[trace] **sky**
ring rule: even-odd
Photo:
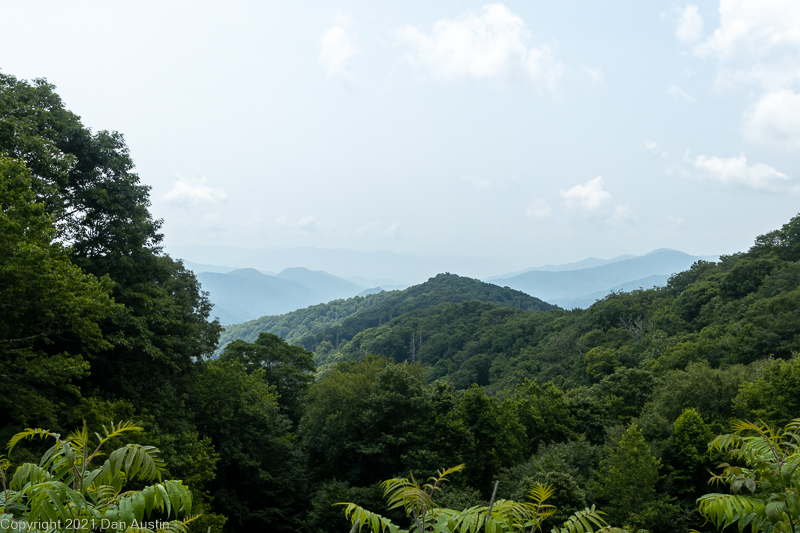
[[[434,255],[506,258],[510,269],[674,248],[698,256],[746,251],[756,236],[778,228],[800,212],[800,3],[795,0],[731,0],[684,2],[627,0],[464,2],[431,0],[290,2],[0,1],[6,22],[0,35],[0,71],[23,79],[46,78],[88,128],[123,132],[143,183],[151,186],[152,213],[163,220],[167,247],[206,244],[254,248],[307,246]]]

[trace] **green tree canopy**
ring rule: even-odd
[[[264,378],[268,384],[275,386],[279,395],[279,402],[286,414],[296,423],[301,419],[303,402],[309,386],[314,380],[315,367],[312,353],[298,346],[289,344],[281,338],[271,333],[261,332],[254,343],[237,340],[227,344],[225,350],[219,357],[220,361],[236,360],[242,363],[247,372],[252,372],[257,369],[262,369]]]
[[[602,494],[609,503],[609,518],[618,523],[626,523],[630,514],[643,512],[646,504],[655,498],[655,485],[659,478],[660,460],[654,456],[644,439],[641,431],[636,424],[631,424],[601,464],[598,474]]]
[[[0,376],[0,428],[8,424],[23,425],[56,422],[57,414],[70,400],[74,403],[80,396],[78,381],[89,372],[87,357],[112,347],[102,334],[99,322],[121,311],[109,296],[111,282],[107,277],[99,280],[71,263],[65,250],[53,241],[56,232],[52,220],[42,203],[36,201],[28,171],[21,162],[0,156]]]
[[[790,361],[776,360],[768,360],[759,365],[757,376],[755,380],[742,383],[734,403],[748,415],[773,425],[787,424],[791,419],[794,413],[800,412],[800,355],[796,355]]]
[[[53,221],[57,230],[52,236],[65,245],[71,261],[87,273],[97,277],[110,276],[113,299],[125,308],[99,322],[104,336],[113,346],[103,356],[92,361],[92,371],[82,382],[84,389],[97,389],[109,395],[131,398],[139,409],[145,406],[163,416],[174,412],[174,403],[179,395],[177,374],[188,370],[204,357],[213,353],[220,327],[207,321],[211,306],[191,272],[161,253],[160,221],[153,220],[149,212],[149,187],[141,184],[123,137],[119,133],[104,131],[94,133],[82,124],[79,117],[67,109],[52,85],[41,79],[28,82],[0,73],[0,153],[24,161],[32,176],[31,187]]]
[[[215,480],[207,485],[214,499],[214,509],[228,517],[227,528],[237,531],[251,531],[265,528],[272,532],[296,531],[300,520],[301,503],[305,498],[305,477],[302,469],[300,451],[291,432],[292,422],[281,413],[276,388],[266,382],[263,367],[248,373],[243,364],[235,360],[213,360],[205,363],[191,389],[191,406],[199,430],[210,437],[219,456]]]
[[[711,467],[707,444],[711,437],[711,433],[698,412],[688,407],[675,422],[673,432],[670,439],[671,465],[675,470],[671,477],[671,482],[674,487],[673,493],[693,501],[705,487],[707,481],[709,468]]]

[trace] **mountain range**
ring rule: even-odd
[[[212,316],[219,318],[220,322],[225,325],[243,322],[262,316],[283,314],[288,312],[333,300],[350,298],[365,291],[365,287],[321,271],[312,271],[304,268],[297,267],[286,269],[274,275],[269,275],[252,268],[235,269],[224,273],[216,272],[200,272],[196,274],[203,290],[209,292],[209,298],[214,305]],[[375,291],[382,290],[376,286]]]
[[[278,315],[334,300],[374,294],[384,290],[404,289],[410,285],[389,277],[370,277],[362,275],[343,278],[325,271],[293,266],[280,271],[258,270],[252,267],[279,263],[274,259],[271,263],[255,263],[248,268],[184,261],[185,265],[195,272],[204,290],[209,292],[214,307],[212,315],[219,318],[221,323],[227,325],[239,323],[265,316]],[[512,288],[564,308],[584,308],[613,291],[626,291],[665,285],[671,274],[685,270],[698,260],[717,260],[712,256],[694,256],[670,249],[659,249],[642,256],[624,255],[609,259],[588,258],[577,262],[559,265],[544,265],[486,278],[487,282]],[[344,250],[328,250],[339,259],[339,268],[344,269],[344,260],[347,255]],[[354,252],[350,258],[351,264],[357,264],[366,252]],[[213,259],[202,254],[190,256],[199,260]],[[326,251],[313,249],[319,261]],[[355,270],[375,276],[375,270]],[[238,257],[234,252],[226,256],[232,260]],[[384,253],[398,259],[400,254]],[[421,263],[417,263],[416,271],[420,273]],[[396,263],[391,272],[397,274]]]
[[[503,258],[478,258],[454,256],[442,257],[384,251],[358,251],[343,249],[323,249],[311,247],[247,249],[233,246],[192,245],[188,246],[168,246],[167,251],[170,255],[199,265],[201,269],[194,272],[207,271],[218,272],[220,267],[215,265],[223,264],[232,270],[239,268],[254,268],[263,272],[276,273],[288,268],[301,266],[313,271],[323,271],[344,279],[359,277],[369,279],[383,278],[396,281],[390,284],[408,286],[421,283],[441,272],[455,272],[468,277],[481,278],[516,267],[524,267],[526,264],[512,263]],[[363,287],[368,288],[387,283],[379,283]]]
[[[591,258],[581,262],[553,267],[541,267],[523,272],[500,276],[490,281],[527,293],[564,308],[585,308],[613,291],[629,291],[641,288],[645,289],[665,285],[671,275],[688,269],[694,263],[700,260],[716,260],[716,256],[694,256],[671,249],[659,249],[642,256],[623,256],[607,261]],[[588,268],[579,268],[586,264],[598,264]]]
[[[422,283],[403,290],[387,291],[369,296],[335,300],[328,303],[297,310],[280,316],[268,316],[227,327],[220,337],[220,350],[229,342],[238,339],[253,342],[261,332],[275,333],[289,341],[313,351],[320,351],[318,346],[325,342],[331,349],[338,350],[340,343],[344,344],[363,331],[389,323],[401,316],[413,312],[430,310],[444,304],[459,304],[477,301],[509,309],[524,311],[545,311],[558,308],[519,291],[474,279],[451,274],[440,274]]]

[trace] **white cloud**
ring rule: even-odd
[[[488,179],[482,178],[476,176],[468,175],[464,175],[460,178],[478,188],[487,188],[492,184]]]
[[[687,93],[678,86],[674,84],[671,84],[666,93],[674,97],[680,97],[692,103],[696,102],[696,99]]]
[[[800,0],[719,0],[720,26],[705,40],[697,44],[693,49],[696,56],[716,59],[719,63],[715,84],[718,89],[729,89],[741,83],[756,84],[763,91],[754,105],[745,113],[743,135],[746,140],[765,146],[789,150],[800,150],[800,97],[795,91],[800,80]]]
[[[771,52],[784,47],[797,48],[800,44],[800,3],[795,0],[720,0],[720,26],[707,40],[696,47],[697,53],[701,55],[711,55],[724,59],[731,59],[736,55],[746,51],[757,56],[763,56]]]
[[[552,214],[552,210],[550,205],[543,199],[534,199],[529,205],[526,211],[526,215],[533,218],[546,218]]]
[[[758,83],[770,90],[784,88],[800,79],[800,3],[796,0],[720,0],[720,26],[709,38],[695,46],[694,53],[701,57],[713,57],[731,65],[729,70],[721,70],[718,85],[728,82],[742,82]]]
[[[339,14],[336,18],[335,25],[322,34],[320,41],[321,46],[319,58],[321,62],[330,76],[337,76],[350,77],[351,73],[348,70],[349,62],[360,53],[347,29],[350,23],[350,19]]]
[[[653,141],[644,142],[644,146],[655,155],[660,157],[663,159],[667,159],[669,154],[665,151],[661,150],[657,144]]]
[[[564,66],[555,58],[552,45],[529,46],[525,43],[530,40],[530,32],[522,19],[500,3],[483,6],[481,14],[467,13],[454,20],[446,19],[436,22],[430,34],[412,26],[407,26],[398,30],[398,36],[416,51],[410,57],[414,63],[420,64],[438,78],[449,80],[464,77],[482,79],[503,76],[519,71],[550,90],[554,89],[564,73]]]
[[[687,43],[693,43],[699,41],[703,35],[704,20],[698,13],[698,6],[693,4],[688,4],[681,10],[678,25],[675,31],[676,37],[681,41]]]
[[[744,135],[747,140],[764,145],[787,150],[800,150],[800,95],[790,90],[779,90],[764,94],[753,107],[747,115],[744,127]]]
[[[297,224],[297,228],[301,231],[308,232],[316,232],[319,228],[319,224],[314,216],[308,216],[300,219]]]
[[[570,207],[574,205],[582,208],[590,212],[598,211],[603,206],[612,200],[612,195],[603,189],[603,180],[601,176],[588,181],[583,185],[577,185],[566,191],[561,191],[560,194],[564,200],[566,206]]]
[[[219,203],[225,201],[227,195],[224,189],[209,186],[205,177],[199,179],[195,178],[188,178],[178,175],[172,187],[163,197],[166,201],[182,205],[195,205],[203,203]]]
[[[760,191],[775,192],[785,192],[798,193],[800,189],[788,176],[765,164],[748,165],[746,157],[743,153],[740,157],[725,158],[698,156],[693,160],[694,167],[704,172],[705,176],[726,185],[736,185]]]

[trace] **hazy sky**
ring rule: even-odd
[[[21,78],[46,77],[68,105],[93,130],[110,129],[124,133],[143,182],[152,186],[153,215],[163,218],[167,245],[309,246],[483,257],[501,255],[522,266],[675,248],[694,254],[730,253],[748,248],[757,235],[777,228],[800,211],[800,8],[798,0],[724,0],[693,3],[628,0],[465,2],[445,1],[281,2],[1,1],[4,22],[0,38],[0,70]]]

